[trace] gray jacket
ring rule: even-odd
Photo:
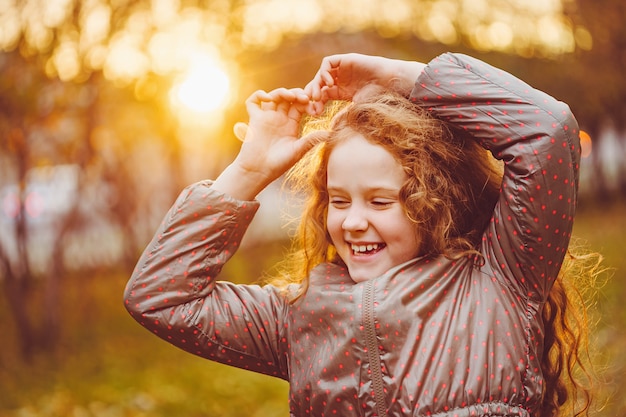
[[[479,248],[486,262],[478,266],[469,259],[419,258],[396,267],[376,279],[356,284],[341,265],[323,264],[313,269],[307,294],[292,304],[273,286],[237,285],[216,280],[223,264],[233,255],[259,203],[238,201],[209,189],[210,181],[194,184],[181,193],[138,263],[125,291],[125,305],[133,317],[143,326],[165,340],[189,352],[219,362],[289,380],[291,416],[532,416],[537,412],[543,385],[540,363],[543,341],[541,310],[559,270],[569,242],[575,208],[580,153],[577,124],[567,106],[504,72],[467,56],[446,53],[430,62],[418,79],[411,96],[438,117],[464,129],[506,165],[501,194]]]

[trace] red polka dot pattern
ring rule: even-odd
[[[341,265],[321,264],[312,273],[308,292],[292,305],[273,287],[247,286],[215,281],[222,265],[232,256],[258,205],[254,202],[239,202],[210,190],[210,182],[195,184],[182,193],[141,258],[125,292],[126,307],[140,324],[172,344],[209,359],[290,380],[290,408],[292,416],[369,416],[392,415],[449,417],[534,415],[539,403],[543,381],[539,365],[543,339],[539,313],[560,267],[570,236],[575,207],[579,156],[577,125],[567,106],[534,89],[514,77],[477,60],[462,55],[444,54],[430,63],[419,78],[411,97],[472,136],[506,164],[501,195],[480,247],[485,263],[477,264],[471,259],[450,260],[443,257],[417,259],[399,266],[371,281],[355,284]]]

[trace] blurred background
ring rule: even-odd
[[[626,416],[626,331],[626,260],[622,254],[626,235],[626,76],[626,2],[617,0],[0,0],[0,416],[287,416],[287,383],[208,362],[174,349],[142,329],[126,314],[122,302],[123,288],[138,257],[170,204],[185,185],[206,178],[214,178],[232,159],[240,146],[232,132],[233,123],[247,120],[243,100],[256,89],[304,86],[315,73],[323,56],[335,53],[358,52],[426,62],[445,50],[471,54],[506,70],[571,105],[584,133],[580,208],[574,233],[604,255],[611,270],[592,302],[592,345],[604,384],[600,388],[598,416]],[[267,271],[288,246],[283,214],[289,207],[277,184],[261,194],[262,207],[242,248],[223,273],[223,278],[250,283]]]

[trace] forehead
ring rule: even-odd
[[[331,151],[328,158],[327,173],[328,187],[336,186],[344,189],[348,185],[357,183],[362,185],[366,184],[370,187],[391,188],[399,188],[403,183],[406,177],[403,168],[393,155],[382,146],[372,143],[359,134],[355,134],[337,143]]]
[[[346,162],[353,161],[357,163],[371,165],[371,164],[382,163],[393,165],[400,165],[399,161],[393,155],[386,147],[367,138],[361,134],[350,130],[350,133],[339,137],[328,152],[328,162]]]

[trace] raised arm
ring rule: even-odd
[[[544,301],[558,272],[569,243],[576,205],[580,148],[577,123],[567,105],[538,90],[509,74],[471,57],[455,54],[444,54],[429,63],[418,79],[411,97],[425,106],[436,116],[451,123],[477,140],[497,158],[504,161],[505,169],[500,198],[491,223],[485,235],[483,250],[492,264],[535,300]]]
[[[136,321],[161,338],[185,350],[208,359],[286,379],[288,375],[285,327],[287,304],[285,297],[272,287],[233,284],[216,280],[222,267],[235,252],[258,207],[255,197],[264,187],[279,176],[302,156],[311,145],[307,140],[298,138],[299,119],[307,109],[309,100],[300,90],[279,89],[269,93],[257,91],[246,102],[250,118],[248,133],[237,158],[215,182],[205,181],[192,185],[183,191],[165,217],[152,240],[143,253],[125,290],[125,306]]]
[[[238,285],[216,280],[222,267],[234,254],[258,206],[257,202],[242,202],[213,190],[210,182],[200,182],[184,190],[163,220],[154,237],[143,253],[127,285],[124,296],[125,307],[136,321],[155,335],[180,348],[196,355],[230,365],[283,378],[287,377],[286,359],[282,353],[286,348],[281,341],[283,328],[280,324],[286,303],[279,294],[270,287],[264,288],[256,286]]]

